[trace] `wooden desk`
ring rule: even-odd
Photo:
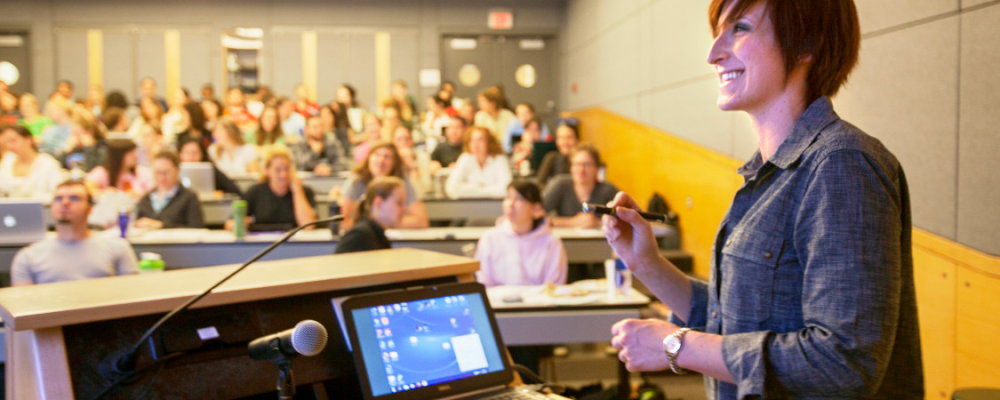
[[[7,327],[7,399],[35,398],[72,399],[75,392],[92,393],[93,388],[81,389],[71,376],[79,377],[81,367],[94,374],[100,362],[96,358],[74,363],[69,361],[81,356],[68,352],[73,343],[94,339],[93,347],[101,347],[97,341],[106,336],[83,337],[105,329],[114,338],[126,343],[137,340],[143,331],[126,328],[125,322],[142,322],[172,309],[233,270],[234,265],[159,273],[0,289],[0,314]],[[383,288],[387,285],[447,278],[468,280],[479,265],[472,259],[412,249],[390,250],[259,263],[249,268],[194,305],[192,311],[281,299],[314,294],[323,296],[319,302],[328,324],[336,324],[328,292],[353,290],[356,294],[362,288]],[[191,390],[223,390],[240,393],[273,387],[273,375],[264,380],[272,368],[243,358],[214,361],[246,370],[249,375],[235,376],[248,382],[227,382],[222,378],[208,374],[199,377]],[[296,363],[350,363],[342,342],[337,342],[336,326],[328,325],[332,342],[323,353],[331,356],[296,360]],[[185,368],[164,369],[158,385],[166,384],[165,379],[186,372]],[[266,323],[281,315],[279,311],[261,318],[260,323],[271,329]],[[308,367],[296,374],[308,375],[318,373]],[[92,355],[98,358],[106,358],[110,353]],[[179,386],[176,394],[185,397]],[[280,311],[285,313],[292,312],[293,308]],[[219,392],[215,396],[230,397]]]
[[[326,194],[334,187],[342,186],[348,179],[350,173],[340,173],[327,177],[315,176],[311,174],[302,172],[297,172],[301,176],[304,184],[312,188],[317,195]],[[232,180],[244,192],[254,185],[261,182],[257,177],[239,177]]]
[[[430,221],[446,221],[470,218],[495,218],[502,215],[502,199],[483,198],[479,199],[462,199],[428,198],[423,200]],[[202,207],[205,224],[210,226],[221,225],[231,216],[231,204],[233,199],[222,199],[202,200]],[[329,216],[330,201],[325,192],[317,192],[317,205],[316,210],[318,218],[325,218]]]

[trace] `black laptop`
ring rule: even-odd
[[[505,398],[544,399],[543,394],[521,388],[508,388],[514,377],[495,319],[483,286],[473,282],[376,293],[352,297],[341,304],[344,325],[354,357],[361,386],[367,400],[424,399],[472,399]]]

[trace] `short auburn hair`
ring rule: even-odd
[[[487,152],[490,157],[504,154],[504,151],[499,141],[489,128],[479,126],[475,126],[470,129],[466,130],[463,142],[463,151],[470,154],[470,149],[469,145],[475,132],[482,132],[487,141]]]
[[[714,37],[718,37],[722,28],[733,23],[755,5],[763,2],[766,14],[772,23],[776,40],[783,57],[786,74],[798,64],[802,57],[812,56],[806,79],[806,98],[809,103],[822,96],[834,96],[847,80],[848,76],[857,63],[861,36],[856,8],[853,0],[712,0],[709,10],[709,22]],[[732,3],[732,9],[723,21],[723,14]]]

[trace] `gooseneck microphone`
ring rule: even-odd
[[[582,203],[582,212],[590,214],[593,214],[598,217],[605,215],[617,216],[616,213],[616,208],[609,207],[591,203]],[[669,215],[645,212],[639,211],[635,211],[644,219],[651,222],[658,222],[668,224],[673,218]]]
[[[151,336],[155,332],[167,321],[179,313],[185,310],[206,296],[213,290],[218,287],[289,239],[295,234],[308,227],[343,220],[343,215],[337,215],[304,224],[294,228],[286,233],[279,239],[258,253],[238,268],[201,293],[193,297],[165,315],[152,326],[122,355],[111,359],[102,364],[101,369],[104,376],[112,383],[94,399],[99,399],[103,397],[122,381],[136,372],[136,364],[138,357],[138,351]]]
[[[324,326],[315,320],[303,320],[290,329],[256,339],[249,343],[248,348],[249,357],[255,360],[284,361],[299,355],[312,356],[319,354],[326,346],[328,339],[328,334]]]

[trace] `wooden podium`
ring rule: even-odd
[[[301,319],[315,319],[327,327],[331,341],[321,355],[293,360],[297,385],[335,381],[352,382],[355,370],[332,305],[332,299],[372,291],[471,280],[479,262],[469,258],[413,249],[395,249],[262,262],[251,266],[163,326],[140,351],[139,366],[148,365],[167,354],[182,351],[186,354],[161,365],[108,398],[133,396],[145,389],[174,398],[238,398],[274,391],[276,370],[268,361],[251,361],[246,355],[246,341],[290,328]],[[6,378],[8,399],[89,399],[108,385],[99,367],[136,341],[162,315],[203,290],[239,266],[233,265],[182,270],[160,273],[0,289],[0,314],[7,328],[6,344],[7,354]],[[199,342],[193,331],[209,327],[218,331],[219,339]]]

